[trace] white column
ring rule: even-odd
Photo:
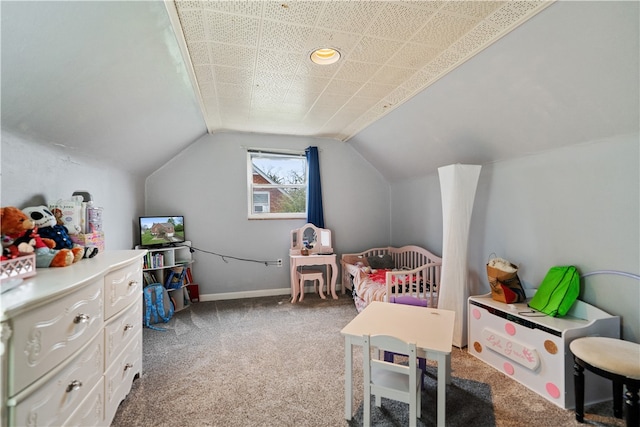
[[[438,308],[452,310],[456,312],[453,341],[454,346],[461,348],[467,345],[467,315],[466,311],[468,295],[468,275],[467,254],[470,223],[477,185],[481,166],[455,164],[438,168],[441,187],[443,218],[443,239],[441,281],[438,298]]]

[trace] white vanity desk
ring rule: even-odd
[[[326,274],[331,276],[324,279],[334,299],[338,299],[336,292],[337,270],[337,257],[332,248],[332,237],[331,230],[316,227],[312,224],[308,223],[302,227],[291,231],[290,242],[290,263],[291,289],[292,301],[296,301],[299,291],[297,275],[298,268],[306,266],[313,266],[322,265],[326,266]]]
[[[84,259],[68,267],[38,269],[36,275],[25,280],[22,285],[1,295],[0,303],[0,376],[3,384],[0,390],[1,426],[28,425],[47,426],[61,425],[98,426],[110,424],[120,403],[129,392],[133,379],[142,374],[142,258],[147,250],[104,251],[92,259]]]

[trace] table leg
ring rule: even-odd
[[[437,427],[445,427],[446,401],[446,391],[447,379],[451,374],[447,372],[450,367],[447,362],[447,355],[439,353],[436,358],[437,364]]]
[[[331,292],[333,299],[338,299],[338,297],[336,294],[336,287],[337,275],[338,271],[337,264],[334,258],[334,261],[330,264],[331,272]]]
[[[353,395],[353,387],[352,370],[353,364],[352,345],[351,338],[345,335],[345,419],[350,421],[352,417]]]
[[[296,302],[298,294],[298,287],[296,284],[297,276],[296,271],[297,273],[297,266],[296,264],[292,259],[291,264],[290,272],[291,278],[290,276],[291,288],[291,294],[292,298],[291,302],[294,303]]]

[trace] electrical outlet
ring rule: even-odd
[[[283,260],[281,259],[277,259],[277,267],[282,267],[283,264]]]

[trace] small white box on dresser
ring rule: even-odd
[[[468,352],[562,408],[569,409],[575,408],[575,400],[573,378],[573,357],[569,349],[569,343],[574,339],[585,336],[599,336],[619,338],[620,332],[620,319],[578,299],[565,317],[556,318],[535,313],[525,303],[507,304],[493,300],[490,294],[473,296],[468,299]],[[586,372],[585,404],[611,400],[611,382],[603,378]]]

